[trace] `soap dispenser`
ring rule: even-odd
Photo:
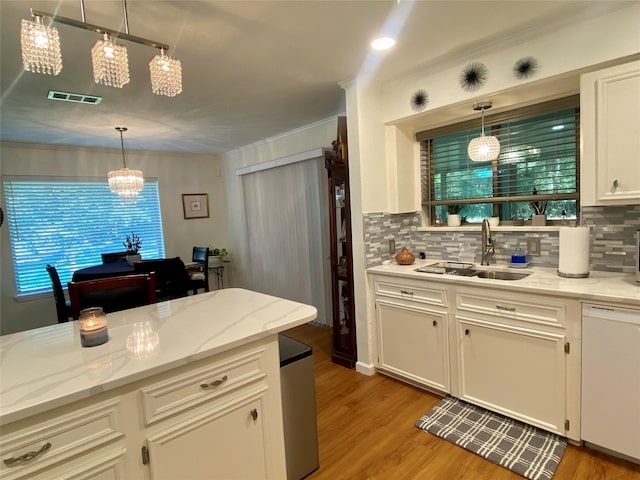
[[[518,241],[516,248],[516,250],[511,256],[511,262],[510,266],[516,268],[524,268],[528,266],[527,258],[527,254],[521,250],[520,246]]]

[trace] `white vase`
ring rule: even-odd
[[[451,227],[456,227],[461,225],[460,215],[458,214],[448,214],[447,221],[447,225]]]

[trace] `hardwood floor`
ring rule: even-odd
[[[414,422],[438,402],[440,397],[379,374],[366,376],[332,363],[330,356],[330,329],[315,326],[308,324],[284,332],[289,336],[312,346],[314,356],[320,468],[307,478],[311,480],[410,479],[447,480],[521,480],[522,477],[461,448],[415,427]],[[555,475],[553,480],[640,480],[640,466],[586,448],[569,445]]]

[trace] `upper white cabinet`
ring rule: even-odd
[[[389,203],[388,201],[388,213],[404,213],[421,211],[420,172],[420,153],[419,144],[410,132],[404,130],[397,126],[385,126],[386,144],[386,160]]]
[[[586,74],[581,77],[581,129],[582,145],[581,168],[581,204],[585,206],[606,205],[640,204],[640,61],[636,61]]]

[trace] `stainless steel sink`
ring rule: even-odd
[[[517,272],[503,271],[499,271],[481,270],[479,271],[475,271],[471,276],[488,279],[507,280],[519,280],[528,277],[530,273]]]

